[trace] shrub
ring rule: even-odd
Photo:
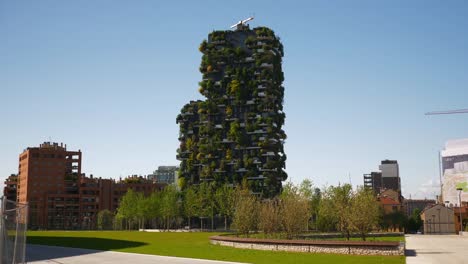
[[[256,197],[250,193],[244,183],[244,188],[237,190],[235,210],[232,226],[236,229],[238,234],[244,235],[248,237],[250,232],[257,231],[258,223],[258,210],[259,204]]]
[[[261,203],[259,215],[259,229],[267,236],[274,233],[281,231],[281,219],[280,212],[277,200],[268,200]]]

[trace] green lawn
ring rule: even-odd
[[[219,233],[159,233],[120,231],[28,231],[27,243],[105,250],[171,256],[207,259],[257,263],[335,263],[405,263],[405,257],[401,256],[357,256],[343,255],[278,252],[238,249],[227,247],[211,245],[208,238]]]

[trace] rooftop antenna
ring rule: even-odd
[[[242,30],[242,29],[246,24],[248,22],[254,19],[254,17],[249,17],[249,18],[242,20],[241,20],[237,23],[231,26],[230,28],[236,28],[236,30]]]

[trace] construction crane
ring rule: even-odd
[[[235,24],[230,27],[231,28],[236,28],[237,30],[241,30],[246,23],[254,19],[254,17],[249,17],[249,18],[242,20]]]
[[[453,114],[459,114],[468,113],[468,109],[460,109],[456,110],[452,110],[442,111],[438,111],[428,112],[424,114],[426,115],[436,115]]]

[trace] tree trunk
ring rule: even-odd
[[[225,216],[224,218],[225,222],[224,220],[225,224],[225,231],[227,231],[227,216]]]
[[[191,220],[189,216],[188,218],[188,227],[190,231],[191,228],[191,224],[190,220]]]
[[[212,213],[211,218],[211,231],[215,230],[214,229],[214,216]]]
[[[201,222],[201,230],[203,233],[203,218],[200,218]]]

